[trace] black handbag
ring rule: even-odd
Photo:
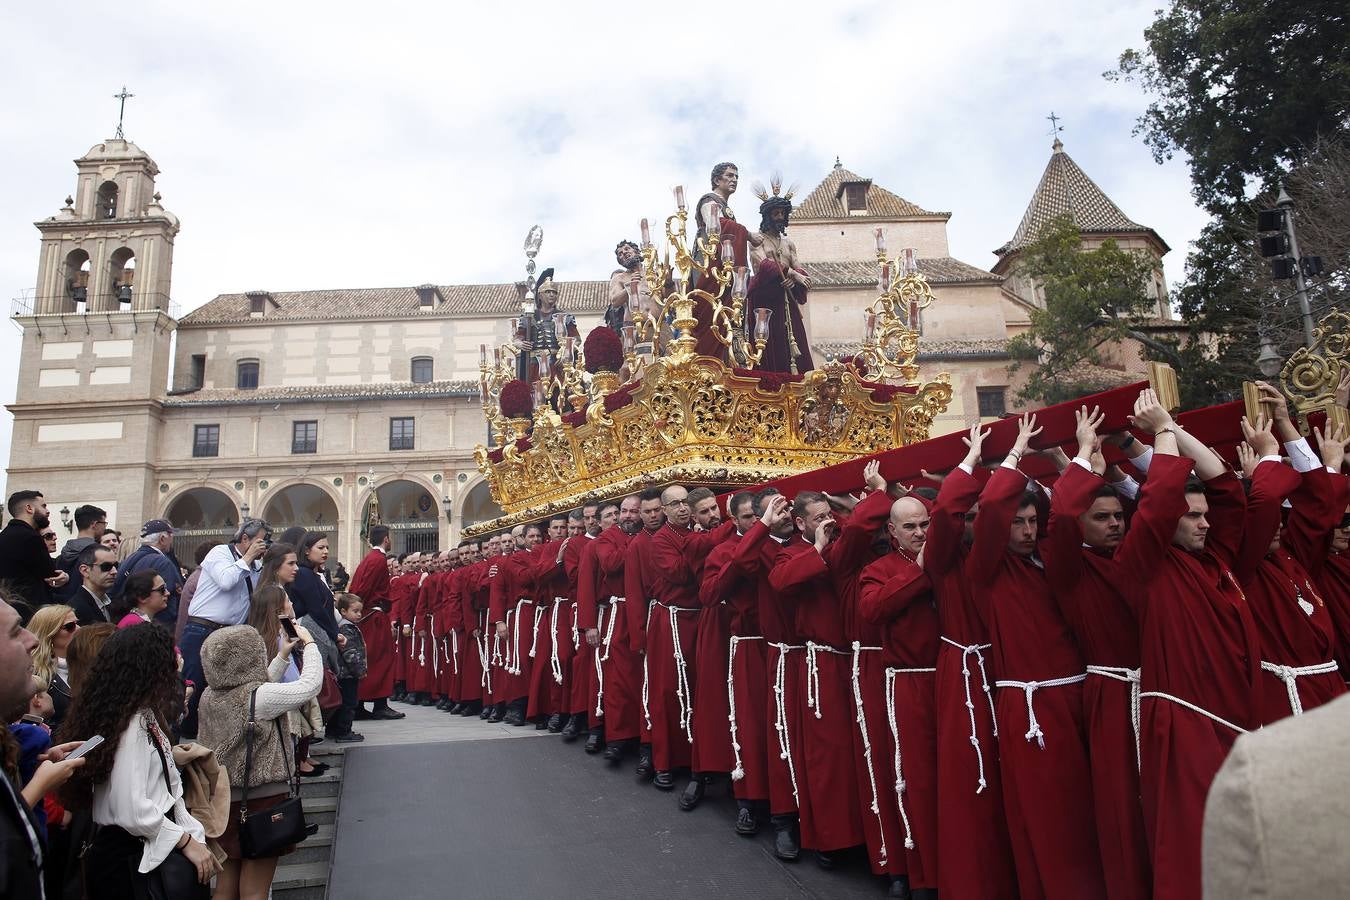
[[[282,730],[279,716],[275,722],[287,771],[288,785],[287,799],[254,815],[249,815],[248,798],[254,737],[257,728],[256,715],[256,687],[250,694],[249,716],[245,732],[246,749],[243,792],[239,821],[239,834],[241,854],[245,859],[256,859],[273,857],[317,831],[317,826],[306,825],[296,777],[289,762],[286,733]]]

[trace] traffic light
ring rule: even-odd
[[[1295,257],[1288,210],[1283,207],[1258,211],[1258,246],[1261,256],[1271,260],[1271,275],[1276,280],[1290,279],[1301,273],[1306,279],[1322,273],[1322,258],[1313,256]]]

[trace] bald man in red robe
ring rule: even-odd
[[[856,578],[869,560],[874,535],[887,516],[892,503],[874,460],[867,467],[866,482],[872,493],[854,508],[845,526],[840,530],[831,515],[828,498],[815,492],[800,492],[793,502],[793,520],[800,534],[781,549],[768,578],[773,590],[792,596],[796,605],[796,630],[807,646],[800,664],[804,670],[805,702],[795,711],[802,721],[802,753],[808,775],[804,791],[799,791],[801,844],[816,850],[818,864],[828,869],[836,863],[832,852],[865,843],[857,786],[852,733],[856,711],[851,689],[852,652],[845,637],[843,612],[836,586],[842,581]]]
[[[1144,535],[1126,532],[1123,498],[1136,492],[1138,485],[1119,476],[1120,489],[1106,482],[1097,431],[1101,416],[1084,408],[1077,411],[1077,453],[1071,462],[1064,458],[1064,470],[1054,487],[1048,533],[1040,548],[1051,593],[1083,653],[1087,674],[1083,689],[1098,845],[1109,896],[1115,900],[1146,900],[1152,894],[1152,874],[1140,800],[1138,741],[1135,722],[1141,669],[1137,619],[1121,591],[1131,574],[1121,566],[1133,558],[1134,546]]]
[[[704,561],[711,549],[734,532],[734,522],[716,523],[720,516],[710,491],[703,490],[707,497],[690,499],[691,492],[678,485],[667,488],[661,496],[668,521],[651,539],[651,576],[656,602],[647,634],[648,704],[652,726],[653,763],[656,771],[653,783],[660,790],[674,789],[673,769],[690,767],[692,760],[692,712],[695,695],[697,616],[701,609],[697,596]],[[694,511],[691,502],[704,510],[704,531],[693,531]],[[711,510],[706,509],[706,501],[711,500]]]
[[[622,578],[608,578],[601,568],[598,550],[606,540],[605,534],[617,529],[619,509],[616,503],[603,503],[598,508],[600,532],[595,539],[586,543],[581,552],[578,571],[577,606],[577,626],[591,659],[591,668],[577,676],[585,681],[585,716],[590,725],[584,748],[588,754],[597,754],[605,748],[606,723],[604,717],[602,672],[605,644],[600,630],[612,622],[611,595],[610,589],[622,590]]]
[[[990,596],[990,633],[993,657],[999,672],[996,699],[1005,806],[1021,897],[1105,898],[1106,891],[1097,842],[1082,694],[1086,666],[1073,635],[1053,601],[1038,554],[1038,512],[1035,500],[1027,495],[1028,479],[1016,468],[1037,430],[1034,415],[1023,417],[1013,449],[982,491],[972,547],[965,567],[972,591]]]
[[[575,536],[570,535],[571,523],[569,519],[569,537],[563,551],[563,566],[567,583],[568,608],[564,614],[563,635],[573,648],[564,678],[563,709],[568,718],[561,732],[564,742],[574,741],[584,732],[588,731],[589,712],[591,708],[590,679],[593,672],[593,660],[591,649],[581,637],[578,606],[580,567],[583,551],[600,533],[598,505],[589,504],[582,508],[581,531]]]
[[[556,643],[556,623],[560,608],[565,602],[566,578],[559,560],[567,529],[566,515],[558,515],[549,520],[545,540],[532,551],[534,573],[536,613],[539,617],[532,644],[534,663],[531,674],[526,716],[536,722],[536,729],[549,729],[554,733],[560,732],[562,727],[560,696],[557,690],[562,676]]]
[[[938,823],[939,896],[1001,900],[1017,897],[1017,884],[1004,812],[992,692],[996,676],[987,626],[989,595],[972,592],[963,572],[973,529],[974,509],[987,473],[978,467],[987,431],[976,424],[965,439],[968,455],[942,481],[924,546],[924,568],[935,588],[941,631],[936,678],[938,753],[938,794],[942,805]]]
[[[1261,644],[1261,667],[1267,678],[1261,692],[1258,716],[1264,725],[1333,700],[1345,692],[1344,673],[1340,672],[1335,657],[1337,647],[1334,621],[1302,560],[1316,565],[1346,500],[1336,491],[1324,463],[1316,458],[1290,421],[1283,396],[1264,383],[1260,387],[1275,412],[1275,423],[1242,424],[1248,443],[1239,449],[1240,458],[1251,482],[1246,527],[1234,572],[1251,606]],[[1282,541],[1282,503],[1290,501],[1290,535],[1321,535],[1320,540]],[[1300,473],[1281,462],[1279,442],[1270,428],[1277,423],[1287,447],[1292,445]],[[1334,456],[1340,442],[1325,440],[1323,449]]]
[[[1130,529],[1144,535],[1128,568],[1127,594],[1140,624],[1142,673],[1141,718],[1142,789],[1145,824],[1152,851],[1155,900],[1201,897],[1201,834],[1207,789],[1239,734],[1258,725],[1257,702],[1265,675],[1260,669],[1260,645],[1250,608],[1232,572],[1245,528],[1246,502],[1242,486],[1220,458],[1175,423],[1150,389],[1135,402],[1134,427],[1154,434],[1154,453]],[[1192,466],[1201,482],[1186,484]]]
[[[359,626],[367,649],[367,675],[361,679],[358,694],[359,702],[373,701],[373,712],[365,713],[363,705],[358,707],[358,718],[401,719],[406,714],[391,709],[387,704],[393,688],[394,648],[392,629],[388,613],[390,608],[389,587],[390,581],[387,552],[390,547],[389,528],[382,525],[373,525],[369,533],[371,548],[352,575],[349,591],[362,598],[365,612]]]
[[[932,581],[923,569],[922,556],[931,519],[927,503],[917,496],[905,496],[893,502],[887,529],[894,550],[865,567],[859,581],[856,616],[877,630],[883,669],[880,702],[869,707],[865,718],[875,776],[879,818],[888,858],[887,870],[897,882],[902,875],[916,898],[935,896],[938,880],[938,820],[936,666],[940,642],[939,622]],[[869,839],[869,852],[876,854]]]
[[[634,773],[643,781],[654,778],[655,771],[652,759],[649,696],[649,669],[646,655],[647,627],[654,604],[654,592],[650,576],[651,539],[664,524],[665,516],[660,489],[650,488],[638,494],[641,528],[630,541],[625,556],[624,581],[626,602],[624,607],[629,647],[640,663],[640,688],[639,759]]]

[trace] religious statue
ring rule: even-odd
[[[604,316],[605,324],[620,335],[625,318],[636,319],[649,310],[635,308],[629,311],[630,288],[636,284],[640,301],[651,297],[640,274],[641,258],[639,246],[630,240],[622,240],[616,245],[615,254],[619,268],[612,273],[609,284],[609,305]]]
[[[709,224],[716,219],[721,242],[731,242],[736,267],[747,266],[747,245],[749,238],[749,231],[737,222],[728,204],[731,196],[737,189],[739,176],[738,169],[734,163],[722,162],[714,166],[711,173],[711,190],[699,199],[695,212],[698,238],[705,239],[710,232]],[[726,361],[726,347],[712,334],[711,327],[713,310],[709,304],[700,299],[695,305],[695,317],[698,321],[693,331],[697,340],[696,353],[711,356]],[[715,293],[719,290],[713,278],[703,274],[694,286],[710,293]],[[704,262],[700,252],[695,252],[696,261]]]
[[[772,184],[772,195],[761,187],[756,190],[762,201],[760,211],[762,219],[759,230],[749,236],[750,255],[755,271],[747,290],[747,322],[755,321],[755,310],[762,308],[771,310],[768,340],[758,366],[760,370],[799,374],[811,371],[814,367],[806,335],[800,306],[806,303],[811,279],[799,263],[795,244],[785,236],[792,208],[792,189],[780,195],[781,181],[775,177]]]
[[[575,317],[558,309],[558,288],[554,280],[554,268],[542,270],[535,283],[536,308],[532,317],[518,319],[513,343],[521,351],[517,357],[517,377],[531,384],[542,375],[547,393],[552,398],[557,392],[549,382],[561,373],[561,363],[559,356],[563,338],[570,337],[580,340]]]

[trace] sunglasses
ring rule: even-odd
[[[45,532],[41,534],[44,540],[51,541],[56,539],[57,535],[53,532]]]
[[[103,572],[108,572],[116,569],[118,564],[115,562],[102,562],[97,564],[98,569]]]
[[[69,622],[60,626],[60,630],[70,633],[74,633],[79,627],[78,622]]]
[[[155,587],[151,589],[150,593],[157,593],[163,595],[169,595],[169,589],[163,585],[159,587]]]
[[[1340,522],[1338,527],[1342,529],[1350,528],[1350,514],[1345,514]]]

